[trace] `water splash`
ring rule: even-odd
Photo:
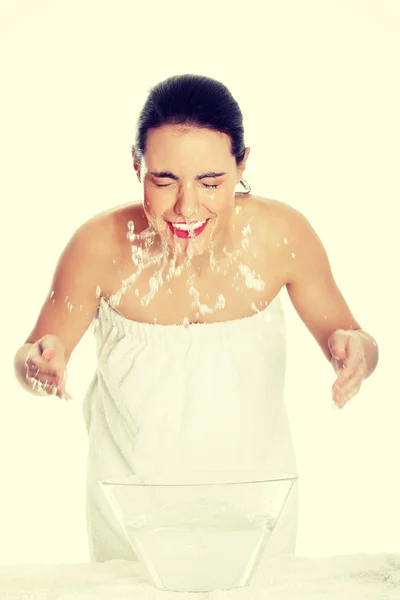
[[[201,239],[194,235],[194,225],[189,220],[185,219],[188,229],[188,238],[174,238],[174,248],[169,248],[167,237],[162,234],[168,225],[161,219],[157,219],[157,232],[151,224],[143,232],[135,233],[134,221],[128,221],[126,237],[131,244],[131,257],[136,269],[127,279],[123,280],[120,289],[110,297],[109,302],[114,307],[119,305],[122,297],[139,279],[144,272],[153,267],[153,271],[148,281],[149,289],[140,299],[141,306],[147,307],[156,296],[165,283],[181,277],[184,272],[187,276],[186,285],[189,294],[192,298],[192,306],[195,310],[196,318],[226,309],[226,300],[222,293],[217,294],[214,304],[205,302],[195,284],[195,275],[189,271],[193,264],[193,257],[205,252],[209,252],[209,263],[211,271],[226,277],[231,266],[238,264],[238,270],[233,276],[236,291],[240,293],[241,289],[237,282],[241,274],[247,288],[255,290],[259,292],[265,290],[265,283],[250,266],[244,263],[244,259],[249,247],[249,236],[253,233],[250,223],[241,229],[242,238],[237,249],[230,251],[224,245],[222,252],[225,258],[223,263],[216,258],[215,233],[218,223],[218,218],[211,218],[207,226],[210,230],[210,241],[207,249],[201,248]],[[235,215],[240,214],[241,206],[235,206]],[[185,317],[183,325],[187,326],[189,319]],[[134,296],[139,297],[139,291],[136,287]],[[171,286],[166,292],[172,296]]]
[[[250,289],[254,289],[257,291],[264,291],[266,283],[261,279],[259,274],[257,277],[255,271],[250,269],[250,267],[242,263],[239,265],[239,269],[245,280],[245,285]]]

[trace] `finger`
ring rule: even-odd
[[[366,373],[366,364],[364,356],[362,353],[356,353],[354,359],[352,356],[338,376],[338,380],[339,385],[343,386],[354,377],[354,375],[361,376],[359,377],[364,378]]]
[[[346,383],[344,386],[340,386],[338,391],[339,395],[345,398],[349,397],[353,392],[355,390],[356,390],[355,394],[360,389],[362,382],[362,378],[358,375],[356,375],[348,381]]]
[[[51,394],[55,386],[55,384],[46,380],[42,381],[38,379],[29,377],[27,379],[28,383],[30,383],[32,390],[39,389],[48,393],[49,394]]]
[[[351,338],[349,342],[348,353],[346,359],[346,366],[351,370],[355,371],[365,364],[365,357],[359,342]]]
[[[359,375],[355,374],[353,378],[348,381],[344,386],[338,386],[336,381],[332,387],[334,400],[337,404],[342,406],[349,400],[357,394],[361,387],[362,379]]]
[[[339,375],[342,373],[346,366],[345,361],[342,359],[337,358],[333,356],[331,360],[331,363],[333,367],[336,374]]]
[[[42,381],[42,380],[34,378],[29,378],[33,390],[38,389],[45,391],[49,395],[53,395],[65,400],[73,400],[70,394],[64,390],[57,386],[56,382],[47,380]]]
[[[33,388],[46,386],[46,390],[48,387],[57,385],[57,383],[56,379],[39,374],[35,376],[27,374],[26,379],[32,386]]]
[[[46,380],[50,380],[55,382],[56,384],[58,380],[58,378],[57,373],[50,372],[44,371],[44,372],[34,368],[29,368],[26,372],[26,376],[28,377],[37,379],[43,382]]]
[[[53,376],[57,376],[57,365],[52,365],[38,357],[36,358],[26,358],[25,364],[28,369],[32,371],[39,371],[40,373],[49,375]]]
[[[31,376],[35,376],[35,373],[39,371],[41,373],[53,377],[58,377],[61,381],[65,376],[66,369],[64,360],[58,359],[52,360],[49,362],[45,361],[40,358],[36,358],[34,359],[27,359],[26,364]]]
[[[56,394],[60,399],[64,399],[66,401],[74,399],[72,397],[65,389],[57,388],[57,392]]]
[[[335,383],[337,387],[343,388],[347,383],[347,382],[351,380],[355,374],[355,371],[347,367],[347,369],[346,370],[342,370],[338,375],[337,379]]]
[[[26,375],[30,377],[39,378],[52,379],[56,379],[57,377],[57,372],[53,372],[46,370],[43,371],[33,365],[26,369]]]
[[[60,392],[60,397],[65,396],[66,396],[66,399],[73,399],[70,395],[66,390],[66,386],[67,374],[66,369],[63,374],[58,378],[57,383],[58,388]]]
[[[60,387],[64,387],[66,379],[65,374],[57,370],[54,374],[52,372],[48,373],[35,368],[28,368],[26,374],[26,378],[39,381],[39,383],[43,383],[46,381],[50,382],[52,385],[56,385]]]
[[[65,387],[68,375],[67,372],[66,368],[65,367],[61,369],[58,369],[57,374],[57,381],[60,388],[65,389]]]
[[[28,368],[26,372],[26,377],[31,378],[37,379],[38,380],[42,383],[47,380],[56,383],[58,382],[58,377],[57,373],[54,374],[50,372],[43,372],[38,369],[32,368]]]
[[[50,395],[55,395],[57,392],[57,386],[55,382],[51,382],[46,380],[43,385],[43,390],[47,392]]]
[[[42,358],[46,361],[48,362],[53,359],[56,354],[57,353],[55,348],[46,348],[42,353]]]

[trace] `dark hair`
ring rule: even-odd
[[[137,132],[134,147],[136,158],[139,163],[145,153],[147,133],[149,129],[169,124],[192,126],[209,129],[227,134],[231,140],[231,151],[238,165],[243,161],[245,153],[243,118],[239,105],[225,85],[214,79],[200,75],[185,74],[170,77],[151,88],[147,99],[137,122]],[[251,189],[245,178],[239,181],[247,191],[243,193],[250,193]]]

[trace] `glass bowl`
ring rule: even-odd
[[[99,480],[99,484],[119,521],[132,548],[145,569],[152,584],[159,589],[172,591],[203,592],[217,590],[229,590],[248,585],[256,570],[263,552],[276,526],[297,476],[293,474],[267,471],[258,472],[210,471],[206,472],[151,473]]]

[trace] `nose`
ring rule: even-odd
[[[182,185],[179,190],[177,200],[175,204],[175,211],[177,215],[181,215],[182,217],[187,219],[191,219],[198,214],[199,210],[199,203],[196,192],[190,184]]]

